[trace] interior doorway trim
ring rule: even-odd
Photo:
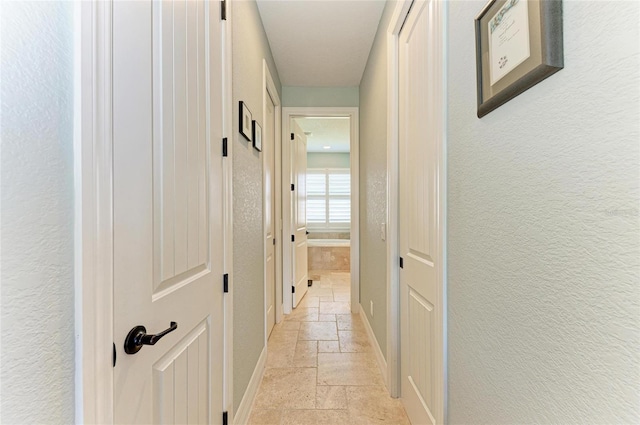
[[[233,166],[233,145],[231,136],[235,127],[233,120],[232,41],[233,9],[233,2],[226,2],[226,20],[221,21],[222,31],[222,90],[223,98],[222,115],[223,134],[228,138],[227,149],[227,157],[223,159],[223,178],[224,220],[223,224],[224,238],[224,259],[223,263],[224,271],[229,277],[229,290],[224,300],[224,336],[223,401],[223,411],[227,411],[229,423],[234,423],[233,376],[233,315],[234,293],[233,256]]]
[[[351,311],[356,315],[359,311],[360,295],[359,242],[359,107],[283,107],[282,112],[282,176],[280,188],[282,198],[283,235],[289,234],[293,232],[290,185],[292,181],[292,171],[291,142],[287,136],[290,134],[290,123],[292,118],[301,117],[350,117],[350,164],[351,186],[350,270],[351,276]],[[292,252],[290,244],[283,244],[282,266],[283,310],[284,314],[290,314],[292,309],[292,295],[290,290],[285,290],[293,285],[292,268]]]
[[[387,301],[387,381],[388,389],[392,397],[400,397],[400,321],[399,272],[399,146],[399,35],[403,24],[411,7],[412,0],[403,0],[396,3],[387,31],[387,174]]]
[[[273,101],[274,106],[274,134],[273,145],[275,161],[273,173],[275,180],[275,211],[273,236],[276,240],[274,253],[275,257],[274,264],[276,269],[275,288],[275,323],[282,322],[283,312],[282,296],[283,286],[276,283],[282,282],[282,250],[283,242],[280,219],[282,210],[281,193],[277,188],[281,187],[281,144],[277,142],[282,139],[281,132],[281,103],[277,89],[268,66],[267,61],[263,58],[263,111],[262,118],[263,128],[266,128],[267,112],[267,102]],[[266,217],[266,198],[267,194],[265,181],[266,183],[267,156],[262,153],[263,169],[263,233],[264,255],[263,262],[264,298],[265,302],[264,309],[264,319],[265,347],[267,343],[268,337],[267,326],[267,270],[266,266],[267,260],[266,231],[267,226]]]
[[[113,423],[114,402],[113,349],[113,230],[112,108],[111,50],[112,30],[112,2],[77,2],[74,11],[74,65],[76,76],[75,80],[74,117],[74,204],[75,322],[75,369],[76,401],[75,410],[77,421],[85,423]]]

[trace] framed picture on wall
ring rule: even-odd
[[[255,149],[261,152],[262,150],[262,131],[261,127],[258,123],[258,122],[254,120],[253,123],[253,129],[252,133],[253,145]]]
[[[563,47],[562,4],[561,0],[491,0],[475,19],[477,88],[477,117],[482,117],[563,68]]]
[[[249,109],[243,101],[239,101],[239,131],[247,141],[251,141],[252,133],[252,115]]]

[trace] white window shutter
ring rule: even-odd
[[[350,173],[348,169],[309,169],[307,173],[307,225],[310,230],[321,231],[339,231],[350,230]]]

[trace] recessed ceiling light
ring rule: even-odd
[[[330,147],[332,146],[325,145],[327,146],[323,146],[323,149],[327,150],[332,148]]]

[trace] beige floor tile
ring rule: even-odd
[[[299,330],[300,324],[300,323],[301,322],[284,320],[274,326],[274,328],[273,332],[286,331],[295,331]]]
[[[310,308],[302,307],[297,308],[293,309],[292,313],[286,316],[284,320],[297,321],[318,321],[318,310],[320,309],[314,307]]]
[[[267,366],[249,420],[248,425],[345,425],[409,425],[408,420],[400,402],[390,398],[384,386],[375,357],[369,343],[365,328],[360,316],[350,314],[349,305],[350,284],[349,273],[320,271],[318,279],[297,308],[273,329],[268,344]]]
[[[350,419],[350,423],[357,424],[406,425],[411,425],[400,400],[391,398],[385,387],[381,385],[374,386],[347,387],[346,390]]]
[[[318,352],[321,353],[323,352],[328,353],[336,353],[340,352],[339,341],[318,341]]]
[[[331,281],[337,286],[346,286],[350,284],[350,274],[348,273],[333,272],[330,276]]]
[[[334,294],[334,295],[337,293],[346,295],[350,294],[350,282],[348,287],[341,284],[334,284],[333,288]]]
[[[360,329],[364,330],[365,329],[361,319],[360,319],[359,315],[353,314],[336,314],[337,321],[337,325],[339,330],[349,330]]]
[[[319,298],[320,302],[333,302],[334,300],[334,299],[333,295],[329,296],[322,296]]]
[[[298,335],[298,340],[338,340],[337,330],[335,322],[303,322],[300,328]]]
[[[274,331],[269,339],[268,344],[266,367],[269,368],[300,367],[293,361],[296,354],[298,331]],[[301,322],[290,322],[298,325],[299,328]]]
[[[268,341],[268,348],[276,348],[279,346],[289,346],[291,341],[297,341],[298,330],[281,330],[274,330],[271,334]],[[300,321],[296,323],[301,323]]]
[[[254,409],[251,413],[247,425],[280,425],[283,411],[279,410],[264,410]]]
[[[366,333],[362,331],[338,331],[339,339],[340,351],[344,353],[347,352],[371,352],[372,350],[368,337]]]
[[[319,297],[315,296],[310,296],[308,293],[307,295],[303,297],[298,306],[299,307],[307,307],[305,308],[314,307],[319,307]]]
[[[377,363],[372,353],[318,353],[318,385],[383,385],[383,381],[379,372]]]
[[[320,297],[323,296],[333,296],[333,293],[331,287],[326,287],[324,288],[318,287],[312,286],[314,287],[309,288],[307,295],[308,296]]]
[[[336,322],[336,315],[334,314],[319,314],[319,318],[318,321],[325,321]]]
[[[292,367],[295,353],[295,345],[289,344],[288,346],[278,349],[268,348],[266,364],[265,367],[268,368],[275,368]]]
[[[335,289],[334,291],[334,295],[333,297],[334,301],[339,302],[349,302],[350,300],[350,294],[348,293],[344,294],[335,292]]]
[[[348,302],[324,302],[320,301],[320,314],[349,314],[351,310],[350,311],[350,306]]]
[[[283,414],[281,425],[348,425],[350,420],[349,414],[347,410],[286,410]]]
[[[347,409],[347,402],[345,388],[344,386],[318,386],[316,393],[316,409]]]
[[[266,369],[254,403],[254,409],[284,409],[288,408],[311,409],[315,408],[316,388],[316,368],[269,368]]]
[[[294,367],[310,367],[315,368],[317,365],[318,345],[318,341],[298,341],[296,345],[295,352],[292,365]]]

